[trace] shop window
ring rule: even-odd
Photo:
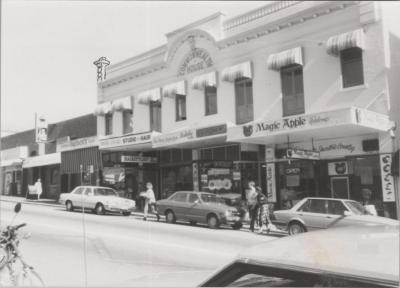
[[[225,154],[226,150],[225,147],[217,147],[213,149],[213,160],[224,160],[226,159],[226,155]]]
[[[217,112],[217,88],[213,86],[206,86],[204,92],[205,90],[205,115],[209,115],[216,114]]]
[[[163,163],[169,163],[170,161],[170,150],[163,150],[161,151],[160,152],[160,162]]]
[[[112,135],[113,131],[112,127],[113,125],[113,114],[109,113],[108,113],[106,114],[105,115],[105,135]]]
[[[182,151],[179,149],[175,149],[171,150],[172,157],[172,161],[173,163],[176,162],[180,162],[181,160],[182,154],[181,156]]]
[[[226,160],[235,161],[239,160],[240,149],[239,145],[231,145],[226,147],[226,156],[227,154]]]
[[[131,110],[126,110],[124,111],[123,112],[123,133],[125,134],[134,132],[133,131],[133,118],[132,120],[133,115],[133,111]]]
[[[201,149],[201,159],[204,160],[211,160],[214,158],[212,158],[213,156],[212,149]]]
[[[176,121],[181,121],[186,120],[186,97],[187,96],[183,95],[176,94],[175,98],[176,104]]]
[[[193,191],[193,180],[192,165],[186,165],[184,166],[164,167],[161,171],[161,180],[162,186],[161,193],[161,198],[164,199],[168,197],[177,191]]]
[[[340,52],[341,70],[342,74],[343,88],[347,88],[364,84],[363,67],[362,54],[362,50],[356,46],[352,48],[346,49]]]
[[[301,65],[291,65],[281,69],[281,79],[283,106],[283,116],[287,116],[301,114],[305,112],[304,108],[303,73],[303,69]]]
[[[54,168],[51,172],[50,184],[53,185],[57,184],[59,180],[59,170],[56,168]]]
[[[154,131],[161,132],[161,102],[159,101],[154,101],[150,102],[150,127],[151,131]]]
[[[186,162],[191,161],[192,161],[192,150],[190,149],[183,149],[182,152],[182,161]]]
[[[246,78],[241,78],[236,80],[235,81],[235,86],[236,108],[236,124],[241,124],[249,122],[253,120],[253,90],[252,79]]]
[[[254,151],[241,151],[241,160],[246,161],[258,161],[258,152]]]

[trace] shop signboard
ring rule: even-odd
[[[98,146],[99,144],[97,136],[92,136],[94,137],[87,137],[65,142],[62,143],[57,145],[56,150],[57,152],[61,152],[91,147]]]
[[[230,191],[232,187],[232,181],[231,170],[226,168],[212,168],[208,170],[208,187],[211,192],[215,192],[217,191],[221,192],[221,190]]]
[[[386,202],[394,202],[395,200],[394,181],[393,176],[391,173],[392,159],[392,155],[390,154],[381,154],[380,157],[381,179],[382,183],[383,197],[383,201]]]
[[[196,130],[196,136],[197,138],[206,137],[217,135],[224,134],[227,132],[227,125],[225,124],[221,124],[223,125],[212,126],[210,127],[200,128]]]
[[[119,183],[124,183],[125,181],[125,169],[122,167],[104,167],[103,170],[103,176],[104,182],[108,184],[115,185]]]
[[[233,180],[236,181],[237,181],[241,180],[241,172],[239,171],[234,171],[233,174]]]
[[[352,124],[354,118],[352,113],[353,109],[343,109],[323,112],[319,113],[304,115],[287,117],[276,120],[267,120],[231,128],[228,132],[228,140],[233,140],[239,138],[243,138],[267,136],[283,134],[292,131],[303,131],[318,128],[331,127],[343,124]],[[237,134],[241,128],[241,135]]]
[[[196,133],[195,129],[184,129],[182,130],[177,132],[169,133],[166,134],[153,137],[153,146],[154,148],[178,144],[185,142],[189,140],[194,140],[196,137]]]
[[[150,143],[152,140],[152,133],[150,132],[151,133],[146,133],[130,135],[119,137],[110,138],[104,139],[99,140],[99,148],[102,149],[117,147],[129,146],[130,145],[141,144]]]
[[[298,149],[287,149],[287,158],[298,159],[318,160],[320,159],[320,153],[317,151],[308,150]]]
[[[157,159],[156,157],[152,157],[135,155],[121,155],[121,162],[126,163],[157,163]]]
[[[328,175],[332,176],[343,175],[349,174],[349,169],[347,161],[335,161],[337,162],[332,162],[328,163]]]
[[[267,192],[267,196],[268,202],[275,202],[277,201],[276,196],[275,169],[275,164],[273,163],[267,163],[266,166],[266,176]]]

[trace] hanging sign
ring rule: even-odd
[[[275,164],[273,163],[267,163],[266,166],[266,174],[267,192],[267,196],[268,202],[275,202],[277,201],[276,196],[276,191],[275,172]]]
[[[390,154],[383,154],[381,155],[380,156],[380,160],[381,176],[383,195],[383,201],[386,202],[394,202],[395,200],[394,183],[393,175],[391,173],[392,159],[392,155]]]
[[[36,114],[35,137],[35,142],[38,143],[43,143],[47,142],[48,138],[48,127],[46,119],[44,117],[38,116]]]
[[[308,150],[296,149],[287,149],[287,157],[289,158],[296,159],[300,159],[319,160],[320,158],[320,153],[317,151]]]

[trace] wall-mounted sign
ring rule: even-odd
[[[292,168],[286,168],[285,170],[285,174],[288,175],[293,175],[300,174],[301,171],[300,168],[296,167]]]
[[[198,138],[212,136],[221,134],[225,134],[227,131],[227,125],[225,124],[221,124],[223,125],[212,126],[210,127],[200,128],[196,130],[196,137]]]
[[[175,144],[179,144],[186,141],[195,139],[196,138],[195,129],[185,129],[180,131],[166,134],[153,137],[153,147],[159,147],[171,145]]]
[[[59,144],[57,145],[56,150],[58,152],[70,151],[71,150],[86,148],[96,146],[100,145],[99,144],[97,137],[98,136],[94,136],[92,137],[88,137],[77,139]]]
[[[181,76],[187,74],[205,69],[212,66],[213,64],[212,58],[211,58],[209,54],[205,49],[192,47],[191,51],[186,55],[183,61],[179,67],[178,74],[178,76]]]
[[[142,156],[134,155],[122,155],[121,158],[121,162],[126,163],[155,163],[157,162],[157,158],[155,157]]]
[[[102,149],[118,147],[122,147],[131,145],[140,144],[151,143],[153,135],[151,131],[150,133],[146,133],[136,134],[118,137],[110,138],[99,140],[99,148]]]
[[[341,175],[345,175],[350,173],[347,161],[339,161],[337,162],[332,162],[328,163],[328,175],[332,176]]]
[[[35,125],[35,142],[38,143],[43,143],[47,142],[48,138],[48,127],[47,122],[45,118],[36,114]]]
[[[276,196],[275,169],[275,164],[273,163],[267,163],[266,166],[266,176],[267,192],[267,196],[268,202],[275,202],[277,201]]]
[[[234,171],[233,174],[233,180],[236,181],[237,181],[241,180],[241,172],[239,171]]]
[[[319,160],[320,158],[320,153],[317,151],[308,150],[298,149],[287,149],[287,157],[289,158],[296,159],[300,159]]]
[[[395,200],[394,181],[393,176],[391,173],[392,159],[392,155],[390,154],[383,154],[381,155],[380,156],[380,160],[381,176],[383,195],[383,201],[386,202],[394,202]]]

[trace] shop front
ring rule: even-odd
[[[27,158],[23,163],[23,182],[25,187],[28,188],[28,185],[34,185],[37,180],[41,178],[42,188],[42,198],[57,199],[59,195],[60,191],[60,176],[61,154],[57,152],[57,153],[46,154]],[[29,191],[25,191],[28,198],[29,196]]]
[[[118,191],[121,196],[133,199],[137,202],[138,209],[143,209],[143,200],[140,196],[140,192],[146,191],[145,184],[150,181],[153,185],[155,194],[157,198],[159,191],[159,178],[158,155],[156,151],[152,149],[151,142],[154,136],[160,134],[156,132],[146,132],[148,133],[132,134],[116,137],[112,137],[99,140],[99,147],[101,154],[103,166],[101,176],[101,185],[113,188]]]
[[[0,194],[4,195],[23,196],[24,194],[23,182],[22,165],[23,161],[27,158],[28,154],[28,147],[26,146],[19,147],[3,150],[2,149],[0,157],[1,161],[0,163],[1,179],[2,184],[0,188],[1,189]]]
[[[242,141],[266,145],[265,152],[265,174],[268,197],[270,201],[276,203],[276,209],[289,208],[304,197],[327,197],[351,199],[363,202],[362,189],[369,189],[371,193],[371,200],[376,204],[378,215],[396,218],[394,197],[389,199],[386,194],[394,193],[394,189],[385,192],[382,174],[383,164],[382,156],[392,154],[381,152],[380,135],[388,130],[392,123],[383,115],[357,108],[350,108],[307,115],[288,117],[274,121],[266,121],[245,125],[228,132],[228,139],[239,141],[238,136],[242,132]]]

